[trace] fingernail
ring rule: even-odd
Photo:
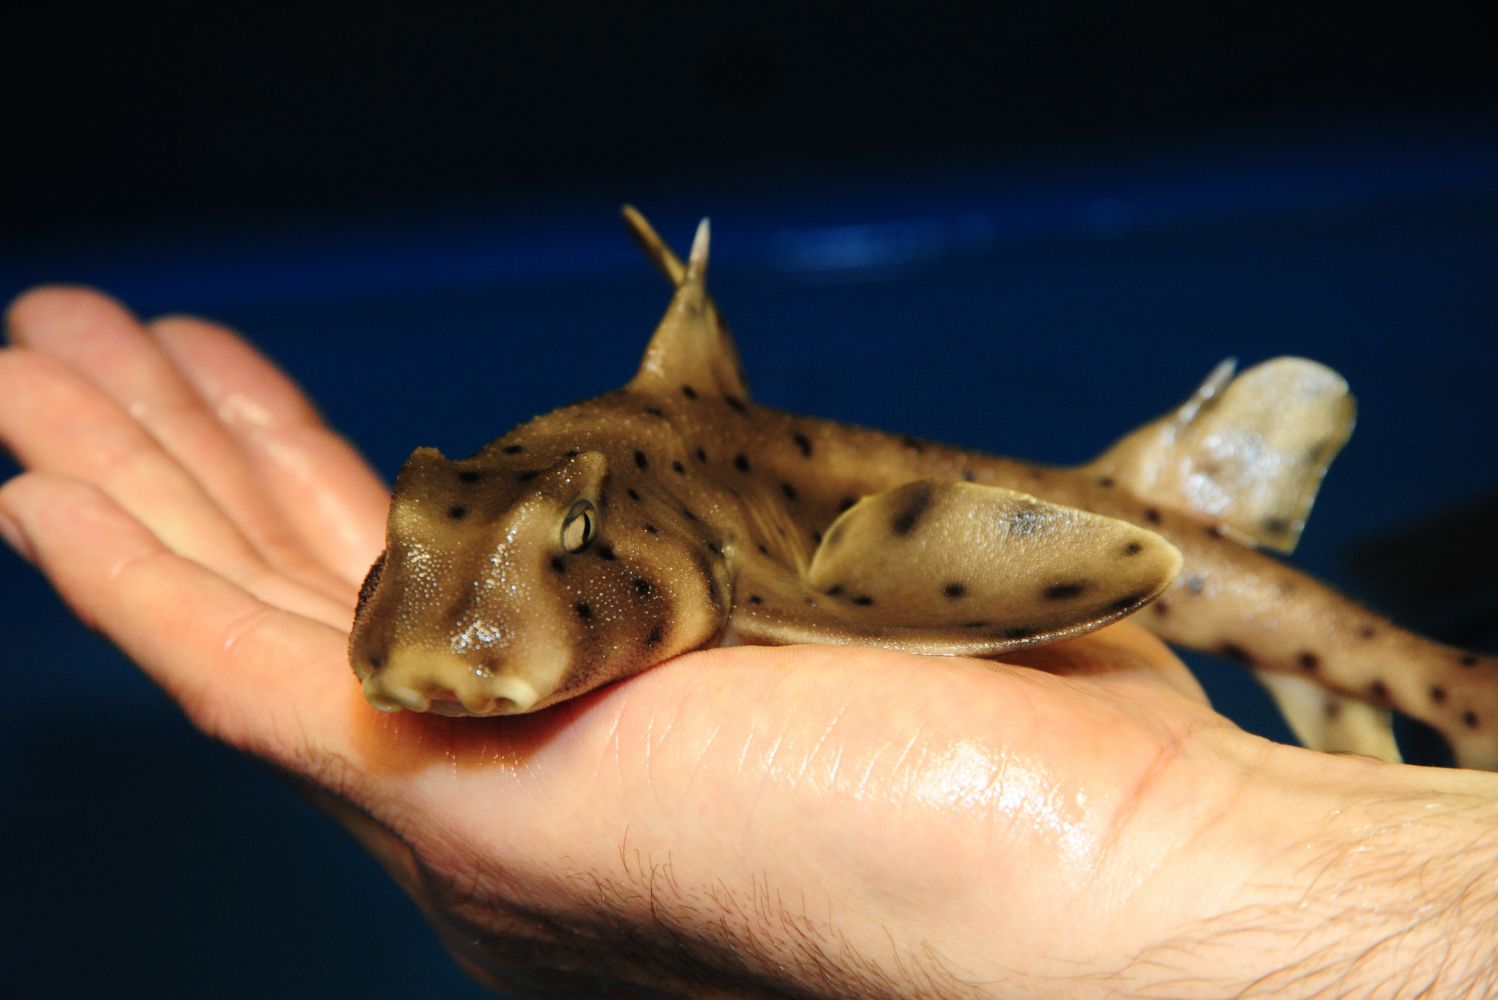
[[[0,510],[0,537],[19,555],[29,563],[35,564],[34,552],[28,539],[18,523],[6,513]]]

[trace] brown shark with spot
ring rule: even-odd
[[[684,264],[634,209],[624,209],[631,232],[676,290],[635,376],[623,389],[537,417],[462,460],[448,460],[433,448],[416,449],[396,477],[385,548],[362,587],[350,643],[351,663],[374,707],[488,717],[542,709],[696,648],[733,642],[871,645],[920,653],[987,656],[1076,636],[1141,610],[1139,621],[1171,642],[1224,655],[1253,669],[1307,746],[1398,759],[1389,710],[1398,709],[1443,733],[1461,766],[1498,768],[1498,662],[1413,635],[1258,550],[1289,553],[1296,544],[1325,471],[1352,431],[1354,404],[1343,379],[1315,361],[1281,356],[1239,374],[1225,361],[1186,402],[1079,468],[1051,468],[760,407],[751,401],[733,343],[706,287],[708,228],[704,220]]]

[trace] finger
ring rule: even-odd
[[[153,534],[96,488],[54,476],[29,472],[0,487],[0,517],[13,523],[36,563],[83,622],[103,632],[183,706],[194,723],[209,734],[283,762],[300,760],[303,768],[316,754],[333,751],[347,717],[348,692],[352,686],[344,653],[344,631],[261,601],[226,579],[162,546]]]
[[[260,596],[323,621],[348,623],[348,601],[302,585],[272,569],[204,491],[197,482],[116,405],[60,361],[23,348],[0,349],[0,441],[28,468],[94,484],[151,531],[164,547],[224,575]]]
[[[357,452],[341,437],[328,428],[298,388],[283,373],[233,333],[215,324],[189,317],[165,317],[149,324],[154,336],[226,427],[240,442],[304,543],[347,582],[358,584],[383,546],[383,528],[390,495]]]
[[[343,594],[345,583],[312,556],[276,506],[266,498],[243,451],[158,344],[129,312],[110,298],[86,289],[47,287],[27,293],[13,304],[7,316],[11,341],[62,361],[113,400],[201,484],[202,488],[270,564],[332,594]]]

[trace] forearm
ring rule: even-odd
[[[1240,792],[1185,850],[1220,877],[1202,883],[1221,885],[1221,865],[1241,866],[1240,891],[1219,899],[1204,891],[1196,897],[1199,911],[1174,931],[1140,948],[1106,984],[1123,995],[1148,997],[1243,996],[1484,997],[1498,991],[1498,964],[1492,956],[1498,917],[1498,777],[1484,773],[1389,766],[1358,759],[1329,757],[1278,746],[1266,749],[1246,771]],[[1189,885],[1163,886],[1164,898],[1192,898]],[[1171,874],[1178,881],[1182,857],[1176,856]]]

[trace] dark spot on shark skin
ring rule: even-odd
[[[572,448],[563,453],[563,457],[569,459],[574,458],[581,454],[581,450],[577,448]]]
[[[769,556],[769,551],[767,546],[762,543],[757,543],[756,547],[758,552],[762,555]]]
[[[379,654],[370,654],[366,659],[371,668],[377,670],[382,668],[385,663],[385,659],[383,655]]]
[[[948,582],[943,588],[943,595],[949,599],[958,599],[963,597],[967,594],[967,589],[965,585],[959,582]]]
[[[447,514],[450,519],[455,520],[463,520],[468,515],[468,507],[461,505],[453,505],[448,509]]]
[[[1116,480],[1111,476],[1106,475],[1098,478],[1097,483],[1101,488],[1113,488],[1116,484]]]
[[[721,611],[723,607],[723,598],[716,575],[707,555],[700,550],[693,550],[692,555],[695,567],[704,580],[708,600],[715,610]]]
[[[518,444],[511,444],[502,449],[503,453],[511,455],[523,453],[524,447]]]
[[[612,545],[605,543],[600,543],[594,548],[599,558],[605,561],[615,561],[617,557]]]
[[[382,551],[368,570],[361,584],[356,602],[355,617],[357,618],[372,598],[378,587],[385,568],[387,557],[387,551]]]
[[[1307,650],[1301,652],[1297,658],[1297,662],[1301,669],[1309,672],[1313,672],[1320,668],[1320,657],[1314,652]]]
[[[812,444],[805,434],[798,432],[793,435],[793,440],[804,458],[811,458],[813,454]]]
[[[633,501],[638,503],[641,499],[641,497],[637,490],[632,487],[626,489],[627,496]]]
[[[688,384],[681,385],[681,392],[684,397],[689,400],[695,400],[698,398],[698,394],[694,388]]]
[[[837,508],[839,513],[845,512],[853,507],[857,502],[857,498],[851,497],[844,497],[839,503]]]
[[[1475,667],[1479,663],[1479,658],[1475,654],[1467,653],[1461,655],[1458,660],[1459,665],[1465,668]]]
[[[686,471],[685,466],[678,460],[672,460],[672,467],[673,471],[680,475],[685,475]]]
[[[1040,633],[1038,629],[1032,626],[1015,626],[1003,629],[1000,634],[1003,638],[1010,639],[1021,639],[1030,638]]]
[[[648,459],[643,451],[636,450],[633,456],[636,467],[642,471],[647,469],[649,464]]]
[[[593,610],[590,604],[586,602],[578,602],[575,606],[575,611],[580,620],[586,623],[591,623],[593,619]]]
[[[1040,531],[1046,522],[1046,517],[1042,507],[1038,504],[1031,502],[1026,502],[1016,506],[1007,517],[1007,524],[1010,531],[1017,535],[1026,536],[1034,534]]]
[[[798,494],[794,487],[789,482],[781,482],[781,492],[787,501],[795,502],[799,499]]]
[[[962,480],[970,483],[975,481],[977,477],[975,471],[969,468],[964,468],[961,473]]]
[[[516,477],[516,482],[521,483],[525,483],[533,480],[539,476],[542,470],[527,470],[519,473]]]
[[[1341,703],[1333,700],[1329,700],[1324,703],[1323,709],[1323,713],[1326,719],[1333,720],[1339,716],[1341,711]]]
[[[699,446],[695,451],[695,457],[699,463],[706,464],[708,459],[705,450]]]
[[[1262,525],[1265,532],[1273,537],[1278,537],[1286,535],[1290,532],[1290,525],[1288,521],[1283,518],[1277,517],[1270,517],[1263,520]]]
[[[665,629],[665,624],[661,622],[657,622],[649,633],[644,641],[647,647],[653,647],[657,646],[663,641]]]
[[[736,454],[733,460],[734,467],[741,473],[748,473],[751,468],[749,461],[745,453],[740,452]]]
[[[683,515],[690,521],[694,523],[699,523],[699,519],[695,513],[689,508],[683,505],[682,510]]]
[[[1161,512],[1155,508],[1147,508],[1143,513],[1144,518],[1150,523],[1157,525],[1161,523],[1162,517]]]
[[[1233,642],[1225,642],[1219,646],[1219,653],[1224,657],[1246,665],[1253,665],[1254,657],[1243,647]]]
[[[1142,591],[1125,595],[1107,605],[1103,610],[1105,614],[1113,614],[1130,611],[1143,605],[1151,596],[1149,591]]]
[[[747,407],[743,400],[734,395],[726,395],[724,398],[726,403],[739,414],[747,414]]]
[[[851,599],[855,605],[868,607],[875,603],[873,598],[868,595],[859,595]]]
[[[1170,604],[1167,600],[1160,598],[1155,601],[1153,605],[1154,612],[1157,616],[1164,617],[1169,613]]]
[[[1044,599],[1053,601],[1073,599],[1081,595],[1086,590],[1086,582],[1074,581],[1047,586],[1042,592]]]
[[[710,540],[706,543],[709,550],[715,554],[715,555],[722,556],[724,551],[721,543],[715,540]]]
[[[561,556],[552,556],[549,563],[551,569],[558,574],[564,573],[566,569],[566,564]]]
[[[1129,542],[1124,547],[1122,551],[1124,556],[1133,556],[1139,554],[1142,550],[1142,545],[1138,542]]]
[[[646,532],[652,535],[658,535],[658,528],[653,523],[645,522],[642,526]]]
[[[1430,689],[1429,694],[1431,701],[1436,704],[1444,704],[1447,699],[1447,691],[1443,686],[1437,685],[1433,685]]]
[[[1370,624],[1363,624],[1359,630],[1359,636],[1363,639],[1372,639],[1376,634],[1376,628]]]
[[[1462,714],[1463,723],[1470,729],[1477,729],[1479,725],[1479,720],[1476,711],[1468,710]]]
[[[1227,531],[1226,526],[1221,523],[1214,523],[1206,527],[1206,532],[1209,537],[1222,538],[1226,536]]]
[[[925,446],[923,442],[909,435],[903,435],[900,440],[903,446],[918,453],[924,452]]]
[[[983,620],[975,620],[966,622],[960,626],[965,629],[982,629],[990,627],[990,623]]]
[[[653,417],[665,419],[666,414],[661,408],[654,406],[649,406],[644,409],[645,413]]]
[[[763,599],[760,595],[754,594],[749,595],[749,603],[755,605],[759,605],[763,604]]]
[[[828,596],[836,597],[841,595],[844,591],[844,586],[840,583],[826,589],[824,593]]]
[[[932,502],[932,492],[929,485],[922,484],[911,491],[911,495],[904,509],[891,521],[891,532],[898,536],[906,536],[910,535]]]
[[[1388,701],[1389,697],[1389,691],[1387,686],[1382,680],[1374,680],[1369,684],[1368,691],[1370,698],[1380,703],[1384,703]]]
[[[811,539],[814,545],[820,545],[823,539],[823,535],[821,531],[814,528],[811,532]]]
[[[650,582],[643,578],[633,578],[632,585],[636,593],[641,597],[649,597],[653,592],[653,588]]]
[[[476,470],[462,470],[457,473],[457,477],[460,482],[471,484],[477,482],[482,478],[481,473]]]

